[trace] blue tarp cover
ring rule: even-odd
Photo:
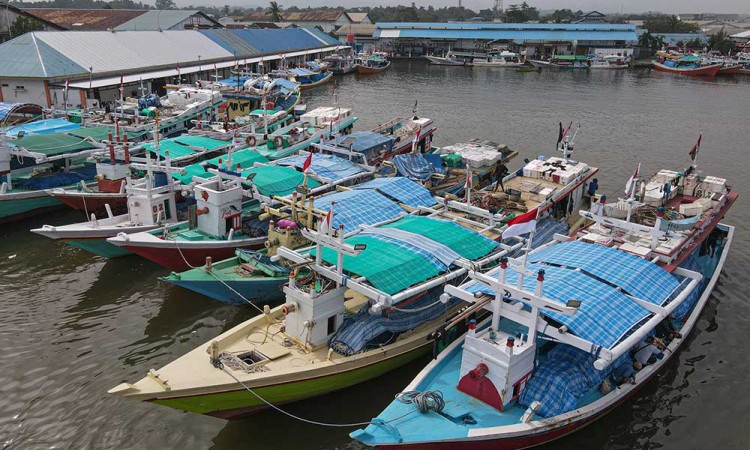
[[[545,269],[544,297],[564,303],[573,298],[582,302],[578,312],[570,317],[551,312],[545,312],[549,317],[567,326],[575,335],[606,348],[613,348],[635,325],[651,314],[624,294],[628,293],[659,305],[680,285],[676,278],[653,263],[618,250],[598,245],[574,241],[556,245],[529,256],[528,270],[534,272]],[[491,292],[486,286],[476,282],[469,282],[465,288],[470,292]],[[534,292],[536,277],[524,277],[524,289]],[[517,273],[511,268],[506,273],[506,282],[513,284],[517,282]],[[569,264],[565,268],[544,263]],[[490,274],[498,274],[493,269]]]
[[[8,128],[5,134],[9,137],[16,137],[20,131],[24,131],[25,135],[34,134],[47,134],[55,132],[59,132],[78,129],[81,125],[73,123],[61,118],[57,118],[53,119],[46,119],[33,122]]]
[[[396,165],[399,174],[408,178],[424,182],[430,179],[436,171],[432,163],[426,159],[422,154],[407,154],[397,155],[392,158],[393,163]]]
[[[351,176],[365,172],[365,170],[356,164],[350,161],[334,155],[329,155],[313,154],[311,169],[319,177],[333,181],[337,181],[345,178]],[[275,161],[278,165],[287,166],[292,166],[301,169],[304,165],[307,155],[297,155]]]
[[[411,207],[430,207],[436,204],[436,202],[427,189],[420,185],[404,177],[383,177],[374,179],[365,183],[355,186],[354,189],[374,189],[392,199]]]
[[[394,140],[387,136],[375,132],[362,131],[358,132],[354,132],[348,135],[339,136],[335,139],[334,144],[339,145],[344,145],[348,148],[348,143],[351,143],[351,150],[357,152],[364,154],[367,158],[371,158],[382,150],[384,145],[387,152],[390,152],[393,146]],[[345,140],[347,144],[344,144]]]
[[[361,225],[372,225],[386,220],[396,218],[405,211],[381,194],[373,190],[352,190],[333,193],[322,196],[316,199],[314,204],[315,208],[324,211],[329,211],[331,207],[331,202],[335,202],[334,211],[332,221],[336,230],[343,223],[345,232],[353,231]]]

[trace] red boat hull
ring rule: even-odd
[[[740,69],[743,67],[738,65],[736,66],[729,67],[725,67],[721,68],[718,72],[718,75],[735,75],[740,73]]]
[[[114,197],[110,194],[117,194],[121,192],[122,185],[127,180],[123,179],[113,180],[102,179],[97,181],[97,191],[93,193],[80,193],[76,192],[62,193],[51,193],[54,197],[72,209],[83,211],[90,213],[103,211],[107,203],[115,214],[123,212],[127,198],[126,194],[123,192],[120,196]],[[98,197],[97,193],[110,195]]]
[[[712,77],[716,76],[720,69],[721,69],[721,65],[719,64],[708,66],[692,69],[679,69],[666,66],[655,61],[653,64],[655,70],[663,72],[674,73],[689,76],[699,76]]]
[[[264,247],[261,245],[255,244],[243,246],[232,246],[209,248],[204,247],[191,249],[188,243],[184,243],[179,249],[172,247],[147,247],[126,245],[122,247],[129,251],[170,269],[176,271],[184,271],[194,267],[204,266],[207,257],[211,257],[213,261],[219,261],[233,257],[236,249],[247,249],[256,250]]]

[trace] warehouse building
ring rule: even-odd
[[[473,22],[469,23],[377,23],[374,36],[378,41],[378,48],[397,56],[413,57],[434,54],[443,54],[450,50],[473,52],[484,52],[492,46],[504,46],[515,51],[525,51],[529,57],[545,58],[555,54],[585,54],[596,49],[611,49],[615,51],[631,48],[637,44],[636,27],[630,24],[588,23],[564,24],[527,24]]]
[[[120,31],[133,30],[146,31],[223,28],[222,24],[198,10],[140,10],[118,9],[76,9],[54,8],[24,8],[25,12],[42,21],[54,24],[58,29],[74,31]]]
[[[97,31],[63,32],[57,31],[28,33],[0,45],[0,102],[24,102],[59,108],[65,107],[65,87],[68,83],[67,108],[96,107],[119,98],[119,87],[122,79],[125,97],[151,92],[164,94],[166,84],[188,83],[232,76],[232,69],[239,68],[256,71],[261,61],[266,70],[276,67],[282,59],[288,66],[324,56],[343,47],[335,38],[316,30],[295,28],[290,29],[200,30],[165,31],[129,31],[115,32]]]

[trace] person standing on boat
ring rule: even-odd
[[[501,189],[503,193],[505,191],[503,183],[503,179],[506,175],[508,171],[507,167],[505,165],[502,161],[497,161],[494,173],[494,177],[496,182],[493,192],[497,191],[498,185]]]
[[[595,194],[598,189],[598,180],[599,179],[595,178],[589,183],[588,187],[588,191],[587,192],[589,197],[592,198]]]

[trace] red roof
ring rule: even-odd
[[[55,24],[68,30],[97,31],[105,31],[123,24],[147,12],[146,10],[90,9],[69,9],[47,8],[24,8],[25,12],[41,19]]]
[[[289,12],[281,11],[280,14],[283,22],[324,22],[328,21],[335,22],[346,11],[340,10],[311,10],[313,11],[295,12]],[[271,22],[271,14],[268,10],[263,12],[252,12],[245,15],[242,19],[242,21],[249,22]]]

